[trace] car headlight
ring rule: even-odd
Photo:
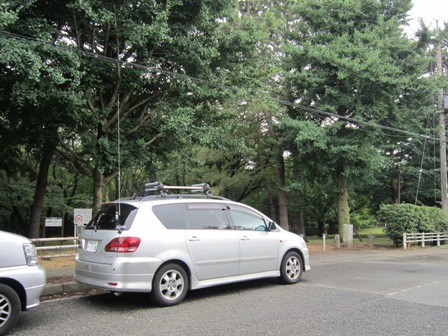
[[[27,244],[23,244],[23,248],[26,260],[28,265],[30,266],[34,266],[38,264],[38,258],[36,249],[34,245],[29,243],[25,243]]]

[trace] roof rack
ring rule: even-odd
[[[145,201],[161,199],[201,199],[224,200],[228,200],[227,198],[219,196],[212,195],[196,194],[170,194],[162,196],[163,195],[154,194],[156,195],[151,195],[145,196],[139,199],[141,201]]]
[[[145,184],[143,194],[145,196],[154,195],[158,195],[164,197],[168,195],[168,190],[187,190],[191,193],[201,193],[207,196],[213,196],[210,190],[210,186],[208,184],[204,183],[199,184],[195,184],[191,186],[167,186],[162,183],[158,182],[149,182]]]

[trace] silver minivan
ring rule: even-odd
[[[18,235],[2,231],[0,231],[0,335],[6,334],[12,329],[19,319],[21,312],[38,306],[40,302],[40,296],[46,284],[46,273],[44,267],[38,264],[38,257],[34,246],[29,239]]]
[[[287,284],[298,283],[304,271],[310,270],[309,253],[305,242],[300,236],[284,230],[260,212],[246,205],[210,195],[169,195],[164,192],[166,187],[159,187],[162,195],[152,195],[140,198],[124,199],[104,204],[98,213],[80,234],[80,247],[76,255],[75,280],[81,283],[115,292],[149,292],[154,302],[162,306],[175,305],[183,300],[188,291],[213,286],[255,279],[275,277]]]

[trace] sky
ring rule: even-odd
[[[418,27],[418,21],[421,16],[426,24],[427,25],[435,29],[437,18],[439,21],[439,27],[443,27],[443,23],[445,22],[448,24],[448,0],[413,0],[414,8],[410,12],[412,19],[410,23],[411,27],[415,29],[414,27]]]

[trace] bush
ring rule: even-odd
[[[423,232],[427,233],[434,232],[448,232],[448,217],[441,209],[433,207],[419,206],[408,204],[390,204],[388,205],[382,205],[377,214],[377,219],[385,225],[384,231],[397,247],[403,242],[403,233],[414,233]]]

